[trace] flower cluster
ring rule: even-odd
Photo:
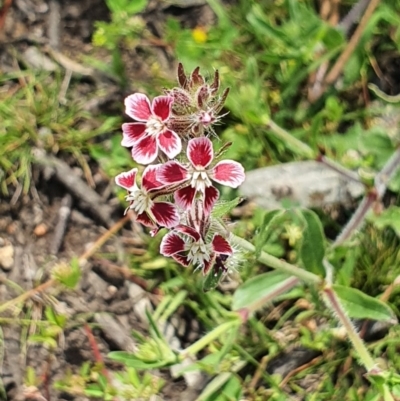
[[[128,191],[127,199],[135,213],[137,221],[152,229],[151,234],[155,235],[162,226],[170,230],[162,239],[160,251],[162,255],[171,257],[184,266],[194,265],[199,268],[206,274],[213,268],[215,273],[227,271],[227,261],[233,254],[234,250],[229,242],[229,232],[222,221],[213,217],[212,212],[219,198],[220,194],[214,183],[236,188],[245,180],[244,170],[241,164],[232,160],[220,160],[223,152],[215,153],[210,137],[216,136],[213,125],[221,119],[220,113],[228,94],[228,89],[219,94],[220,83],[217,70],[212,81],[209,85],[197,68],[189,75],[185,74],[182,64],[178,64],[178,87],[164,91],[163,95],[155,97],[151,103],[146,95],[138,93],[128,96],[125,100],[125,113],[135,121],[122,124],[123,138],[121,144],[131,149],[132,158],[135,162],[146,166],[142,174],[140,187],[137,182],[138,168],[117,175],[115,183]]]

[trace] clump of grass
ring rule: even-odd
[[[3,194],[9,194],[9,188],[21,186],[24,193],[28,192],[32,178],[32,166],[35,162],[34,149],[39,148],[44,150],[49,154],[56,155],[62,153],[72,155],[78,164],[87,169],[86,162],[83,154],[87,153],[93,142],[94,138],[118,127],[118,118],[109,118],[94,120],[90,113],[83,109],[84,99],[80,100],[74,92],[68,93],[68,100],[64,101],[62,78],[60,74],[51,75],[43,72],[38,73],[28,70],[4,74],[0,79],[0,113],[2,121],[0,128],[0,140],[2,145],[0,149],[0,189]]]

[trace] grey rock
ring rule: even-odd
[[[282,203],[285,199],[298,206],[308,208],[321,208],[330,205],[338,204],[347,205],[356,198],[361,196],[364,192],[364,185],[348,178],[323,164],[315,161],[302,161],[297,162],[286,163],[274,166],[257,169],[252,171],[246,172],[246,179],[240,188],[241,194],[253,201],[259,206],[268,209],[273,209],[282,208]]]

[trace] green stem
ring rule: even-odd
[[[348,336],[362,363],[368,372],[377,366],[369,352],[364,343],[358,334],[352,323],[341,304],[333,289],[329,287],[323,288],[324,297],[328,305],[334,312],[336,316],[341,323],[345,329]]]
[[[323,285],[323,279],[313,273],[312,273],[294,265],[292,265],[265,252],[261,251],[261,252],[257,259],[262,263],[277,270],[285,272],[296,277],[305,282],[312,284],[319,285]],[[255,252],[255,247],[250,242],[231,233],[230,239],[233,245],[253,253]]]
[[[304,157],[312,159],[316,158],[315,157],[315,153],[312,148],[307,145],[290,134],[290,133],[279,126],[272,120],[268,120],[267,126],[275,135],[277,137],[283,141],[291,150],[297,153],[301,153]]]

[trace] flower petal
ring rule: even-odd
[[[120,173],[120,174],[115,177],[115,181],[117,185],[129,191],[131,191],[136,188],[136,177],[138,170],[137,168],[133,168],[133,169],[127,172]]]
[[[212,144],[211,140],[205,137],[200,137],[192,139],[188,142],[187,153],[188,158],[194,167],[205,168],[210,164],[214,156]]]
[[[216,254],[214,252],[209,256],[211,256],[209,260],[208,261],[206,260],[205,259],[204,264],[202,268],[203,275],[206,275],[210,270],[214,263],[216,258]]]
[[[188,211],[186,215],[187,223],[190,227],[194,228],[198,233],[204,233],[208,231],[210,223],[209,219],[205,212],[203,199],[198,198],[194,202],[192,206]]]
[[[219,197],[219,192],[215,187],[211,186],[205,189],[204,198],[204,211],[206,215],[210,214],[215,204]]]
[[[127,97],[124,102],[125,104],[125,113],[130,117],[136,120],[146,122],[152,114],[151,109],[150,102],[147,96],[138,92]]]
[[[171,159],[175,157],[180,153],[182,149],[182,145],[181,140],[178,135],[174,132],[170,130],[166,130],[160,134],[159,134],[158,138],[159,144],[159,148]]]
[[[216,164],[210,173],[210,177],[215,181],[221,184],[236,188],[242,184],[245,178],[244,168],[241,164],[235,161],[229,160],[225,160]]]
[[[158,180],[158,170],[162,167],[161,163],[156,165],[151,165],[147,166],[143,172],[142,177],[142,181],[141,186],[148,192],[153,189],[159,188],[165,185],[162,182]]]
[[[131,147],[145,135],[146,125],[142,123],[124,123],[122,126],[123,135],[123,139],[122,140],[121,145],[125,147]]]
[[[225,238],[218,234],[217,234],[213,236],[212,245],[215,252],[226,255],[231,255],[233,252],[232,248],[229,243]]]
[[[153,99],[152,108],[153,114],[161,118],[162,121],[166,121],[170,117],[173,101],[173,97],[169,96],[158,96]]]
[[[146,212],[144,212],[142,213],[137,215],[136,217],[136,221],[137,221],[145,226],[153,229],[157,228],[157,226],[151,219]]]
[[[190,179],[190,175],[185,167],[179,163],[175,161],[170,161],[166,163],[158,170],[157,175],[158,180],[159,180],[165,184],[176,184],[181,183],[189,179]]]
[[[196,192],[196,189],[189,186],[188,187],[182,188],[176,191],[174,195],[175,201],[178,206],[186,210],[191,208]]]
[[[187,256],[182,255],[178,253],[173,255],[172,254],[173,259],[182,265],[186,267],[188,267],[190,264],[190,262]]]
[[[179,224],[179,215],[176,208],[173,204],[166,202],[154,202],[150,209],[156,223],[162,226],[169,228],[173,228]]]
[[[187,235],[194,239],[195,241],[199,241],[201,239],[201,235],[200,234],[195,228],[182,224],[175,226],[175,230],[179,232]]]
[[[157,143],[154,137],[148,136],[142,139],[134,144],[131,151],[132,157],[137,163],[142,164],[148,164],[154,161],[158,154],[158,150]]]
[[[185,247],[185,243],[181,237],[177,234],[174,232],[170,232],[164,236],[161,242],[160,247],[160,252],[163,256],[167,256],[168,257],[180,252],[184,251]]]

